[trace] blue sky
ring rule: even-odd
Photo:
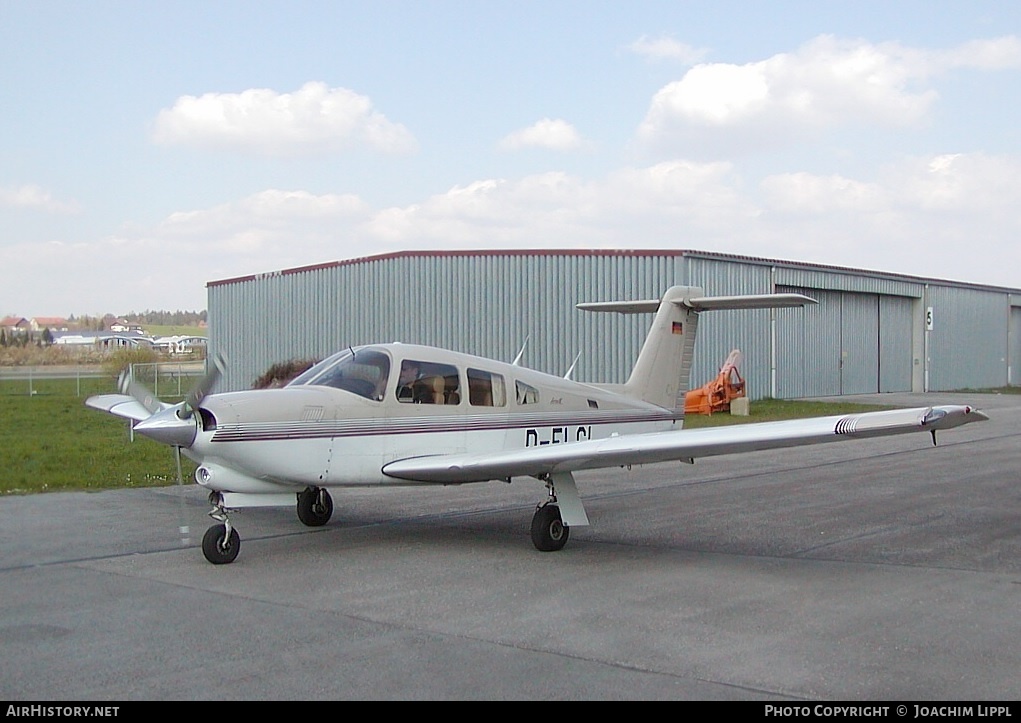
[[[73,2],[0,0],[0,313],[27,316],[206,308],[206,281],[392,251],[420,249],[577,248],[686,248],[864,268],[1021,288],[1021,2],[725,2],[404,1],[344,2]]]

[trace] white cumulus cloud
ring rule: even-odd
[[[1005,36],[1000,38],[970,41],[948,51],[932,54],[932,62],[947,68],[971,68],[989,70],[999,70],[1021,67],[1021,40],[1014,36]]]
[[[528,148],[543,148],[558,151],[570,151],[578,149],[583,146],[583,140],[573,125],[561,119],[543,118],[531,126],[511,133],[502,139],[499,144],[500,149],[510,151]]]
[[[678,160],[615,169],[595,178],[557,171],[512,178],[490,178],[467,182],[403,206],[372,206],[356,195],[269,189],[222,204],[174,213],[153,226],[125,229],[116,235],[83,243],[23,243],[0,247],[0,267],[20,270],[3,278],[8,297],[52,305],[47,313],[80,313],[74,299],[91,299],[92,311],[122,309],[115,299],[138,298],[151,308],[179,308],[182,286],[189,288],[188,308],[204,306],[205,282],[387,252],[420,249],[579,248],[650,248],[693,249],[881,270],[1019,287],[1021,217],[1014,190],[1021,187],[1021,161],[1017,157],[961,152],[900,158],[864,177],[803,171],[753,176],[733,163]]]
[[[952,68],[996,69],[1021,66],[1021,43],[1013,37],[971,42],[949,50],[933,51],[910,48],[894,43],[875,44],[864,40],[846,40],[823,34],[792,52],[778,54],[761,61],[745,64],[713,63],[697,65],[656,93],[638,130],[639,139],[654,147],[695,146],[698,141],[726,134],[736,144],[753,145],[778,138],[795,139],[803,132],[851,125],[910,126],[924,120],[939,94],[924,82],[930,77]]]
[[[374,108],[371,99],[344,88],[331,88],[320,82],[309,82],[293,93],[281,93],[268,89],[251,89],[238,93],[209,93],[199,96],[181,96],[170,109],[161,110],[155,120],[152,136],[156,143],[233,149],[272,155],[283,155],[338,151],[358,146],[388,153],[406,153],[416,149],[414,136],[403,125],[391,121]]]
[[[38,210],[46,213],[63,214],[73,214],[82,211],[80,204],[75,201],[63,201],[55,199],[49,192],[34,184],[29,184],[16,187],[0,187],[0,206],[5,206]]]
[[[693,64],[701,60],[706,54],[706,49],[698,49],[667,36],[652,37],[645,35],[625,47],[631,52],[647,59],[656,61],[665,60],[675,61],[686,64]]]
[[[273,259],[301,263],[302,254],[322,253],[337,239],[337,230],[354,225],[368,217],[369,207],[360,197],[350,194],[313,194],[309,192],[269,189],[234,201],[205,209],[170,214],[153,233],[169,246],[210,258],[218,258],[224,266],[239,262],[240,258],[231,258],[233,254],[257,254],[260,264]]]
[[[822,176],[803,172],[776,174],[763,179],[760,185],[769,208],[787,213],[822,214],[837,211],[867,211],[875,208],[884,202],[885,194],[878,184],[858,181],[837,175]]]
[[[1016,159],[992,156],[982,153],[953,153],[909,160],[887,172],[889,185],[898,189],[902,201],[925,211],[977,216],[988,221],[998,216],[1005,219],[1009,218],[1015,234],[1021,231],[1021,208],[1018,203],[1017,189],[1021,186],[1021,166]]]

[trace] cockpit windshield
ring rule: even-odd
[[[390,370],[390,357],[382,352],[369,349],[354,350],[347,349],[332,356],[314,366],[290,382],[288,386],[306,385],[325,386],[344,390],[375,401],[382,401]]]

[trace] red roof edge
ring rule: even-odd
[[[691,252],[684,250],[662,249],[496,249],[488,250],[421,250],[393,252],[309,265],[264,273],[248,275],[207,282],[206,288],[251,281],[270,277],[303,273],[331,268],[392,260],[402,258],[435,257],[522,256],[681,256]]]

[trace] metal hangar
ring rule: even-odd
[[[582,381],[624,382],[652,320],[642,315],[590,314],[574,309],[578,302],[658,298],[669,285],[699,286],[712,296],[795,291],[820,302],[804,309],[706,313],[700,323],[691,383],[696,386],[714,376],[732,348],[743,351],[742,370],[750,398],[794,398],[882,392],[941,391],[1021,385],[1021,290],[865,270],[690,250],[505,250],[497,251],[412,251],[386,254],[208,282],[210,353],[223,353],[229,362],[220,390],[244,390],[273,363],[293,359],[321,359],[346,346],[393,341],[427,344],[510,361],[524,348],[522,365],[562,376],[577,361],[572,378]]]

